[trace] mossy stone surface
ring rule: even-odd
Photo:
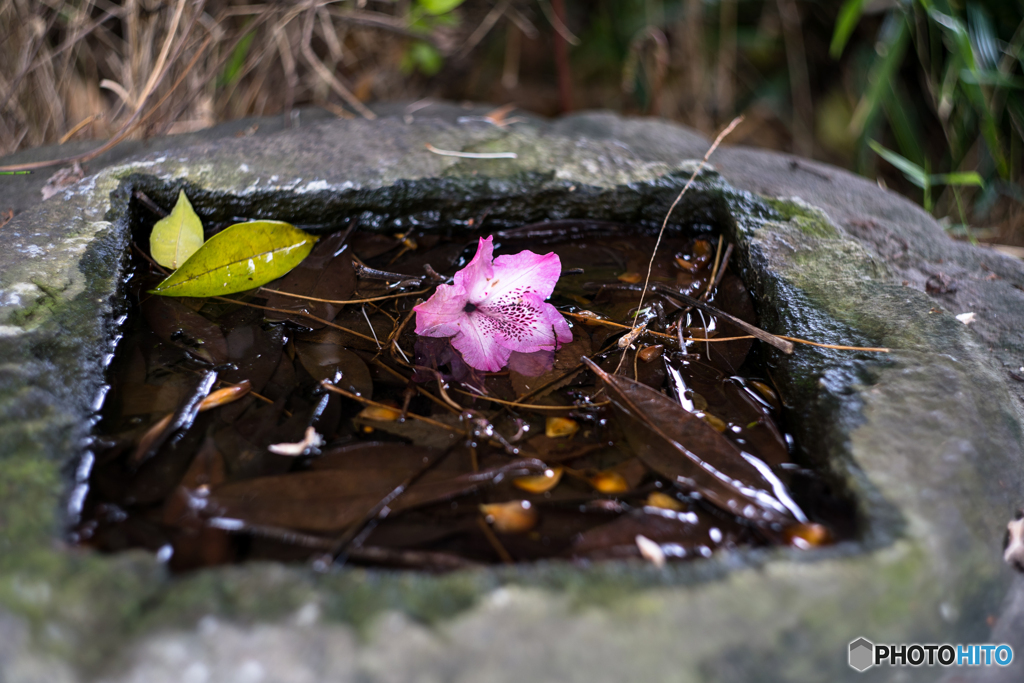
[[[660,570],[636,562],[577,567],[555,562],[439,576],[351,569],[319,575],[307,567],[255,564],[170,577],[153,557],[140,552],[104,557],[64,545],[63,529],[122,304],[119,288],[131,231],[131,193],[138,188],[168,206],[183,186],[202,217],[277,218],[331,231],[357,213],[367,229],[394,230],[410,225],[476,219],[486,211],[492,228],[549,218],[586,217],[658,223],[707,148],[705,139],[675,125],[595,113],[500,128],[458,117],[480,113],[441,103],[409,115],[396,106],[374,122],[329,120],[249,138],[214,132],[184,148],[174,139],[137,158],[119,159],[44,203],[19,200],[23,211],[1,230],[6,248],[0,252],[0,681],[104,681],[256,680],[407,681],[638,680],[707,681],[935,680],[932,668],[874,669],[862,676],[846,665],[847,644],[861,635],[875,642],[985,642],[1012,577],[999,558],[1003,528],[1021,499],[1024,459],[1021,390],[1009,380],[1008,368],[1024,363],[1024,267],[1010,259],[948,241],[932,218],[907,202],[841,170],[782,155],[724,147],[674,212],[672,222],[720,225],[738,245],[743,278],[754,292],[763,326],[777,333],[833,344],[891,347],[887,355],[807,347],[769,359],[806,460],[828,473],[858,501],[859,540],[815,551],[746,551]],[[470,160],[432,154],[427,143],[443,150],[517,152],[517,160]],[[957,290],[928,295],[925,284],[938,271],[962,284]],[[953,316],[974,309],[979,321],[966,327]]]

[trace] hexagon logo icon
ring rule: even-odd
[[[862,672],[873,666],[873,656],[874,644],[862,637],[852,641],[849,645],[849,665],[857,671]]]

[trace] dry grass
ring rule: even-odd
[[[433,44],[445,55],[455,41],[440,28],[419,36],[408,29],[402,13],[407,11],[402,3],[328,0],[252,3],[241,0],[86,0],[6,0],[0,3],[0,154],[74,138],[144,137],[197,130],[224,120],[279,113],[303,104],[319,104],[344,115],[374,116],[362,102],[408,93],[411,84],[401,71],[401,59],[413,37]]]
[[[341,116],[373,116],[363,102],[418,99],[427,96],[514,104],[542,115],[558,115],[570,105],[661,116],[711,134],[741,112],[746,118],[730,142],[788,151],[883,176],[890,185],[915,197],[917,190],[873,155],[860,155],[848,122],[857,97],[857,61],[835,62],[828,55],[827,35],[834,19],[821,4],[792,0],[733,1],[659,0],[630,4],[612,0],[466,0],[448,20],[428,22],[430,29],[412,24],[419,0],[0,0],[0,154],[75,139],[119,140],[193,131],[224,121],[288,112],[296,106],[319,105]],[[990,238],[1024,245],[1024,217],[1020,204],[1003,196],[989,213],[970,222],[992,227]],[[406,63],[418,41],[432,46],[445,67],[435,79],[409,74]],[[938,215],[957,213],[948,197],[940,198]],[[932,129],[927,140],[941,146]],[[600,31],[602,15],[611,27]]]

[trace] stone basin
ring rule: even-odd
[[[1024,384],[1013,379],[1024,359],[1024,263],[949,240],[930,216],[909,202],[843,170],[789,156],[739,148],[721,148],[674,212],[672,224],[715,223],[736,243],[741,275],[755,295],[762,326],[773,332],[831,344],[890,347],[889,355],[800,346],[793,356],[768,355],[804,461],[822,471],[857,502],[857,539],[809,552],[780,548],[731,552],[659,570],[637,561],[578,566],[559,562],[433,575],[349,568],[322,574],[302,565],[248,564],[171,577],[153,555],[135,551],[106,557],[66,545],[63,539],[90,427],[123,306],[120,288],[138,188],[167,206],[184,186],[203,217],[250,216],[319,224],[361,211],[363,226],[391,230],[414,223],[475,218],[487,210],[491,228],[570,216],[658,223],[708,147],[702,136],[665,122],[589,112],[552,121],[532,119],[505,129],[472,118],[486,111],[439,103],[410,113],[399,106],[381,107],[378,121],[324,119],[246,137],[221,129],[185,140],[169,139],[107,157],[108,166],[41,203],[25,199],[42,177],[0,177],[3,203],[25,209],[1,229],[0,272],[0,681],[563,681],[932,681],[949,672],[931,667],[876,667],[861,675],[847,664],[848,644],[861,636],[875,643],[1009,643],[1020,648],[1014,667],[990,671],[991,680],[1021,680],[1024,645],[1013,574],[1001,561],[1002,534],[1020,501],[1024,464]],[[425,144],[446,150],[517,153],[517,159],[466,159],[432,154]],[[970,326],[954,318],[965,311],[977,314]]]

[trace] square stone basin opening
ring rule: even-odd
[[[326,568],[333,557],[353,564],[444,571],[490,564],[558,561],[578,565],[643,556],[652,561],[700,561],[717,553],[757,555],[776,545],[810,549],[861,536],[856,501],[815,452],[820,429],[778,383],[780,350],[755,340],[677,343],[675,326],[689,338],[746,336],[746,330],[673,297],[690,294],[767,330],[779,313],[749,263],[743,231],[787,211],[700,181],[671,213],[652,276],[657,288],[636,314],[642,278],[664,217],[679,188],[674,182],[607,189],[570,185],[520,195],[515,182],[432,179],[367,191],[299,190],[231,195],[143,175],[131,175],[115,192],[113,219],[128,224],[132,242],[123,259],[125,294],[96,425],[70,500],[72,541],[108,552],[144,547],[177,571],[255,560],[307,562]],[[496,254],[557,252],[564,274],[551,300],[572,323],[571,352],[512,361],[512,370],[485,375],[454,359],[448,340],[412,338],[411,306],[441,281],[424,276],[424,264],[448,277],[473,258],[477,237],[495,235]],[[184,190],[210,233],[249,220],[284,220],[321,238],[315,256],[323,283],[340,283],[342,298],[363,303],[299,308],[280,295],[258,291],[234,297],[245,304],[151,296],[146,290],[160,280],[145,254],[154,221]],[[704,426],[702,446],[748,459],[765,492],[783,503],[779,519],[754,523],[684,478],[674,480],[659,459],[686,457],[663,426],[680,418],[680,409]],[[609,390],[577,357],[589,356],[609,371],[621,366],[629,379],[656,395],[630,416],[608,403]],[[252,382],[252,393],[235,403],[190,416],[180,428],[173,426],[206,378],[205,391]],[[300,442],[311,427],[324,441],[296,457],[269,453],[268,446]],[[650,329],[624,352],[617,343],[631,317],[643,316]],[[324,380],[349,393],[325,391]],[[469,388],[497,400],[473,398]]]

